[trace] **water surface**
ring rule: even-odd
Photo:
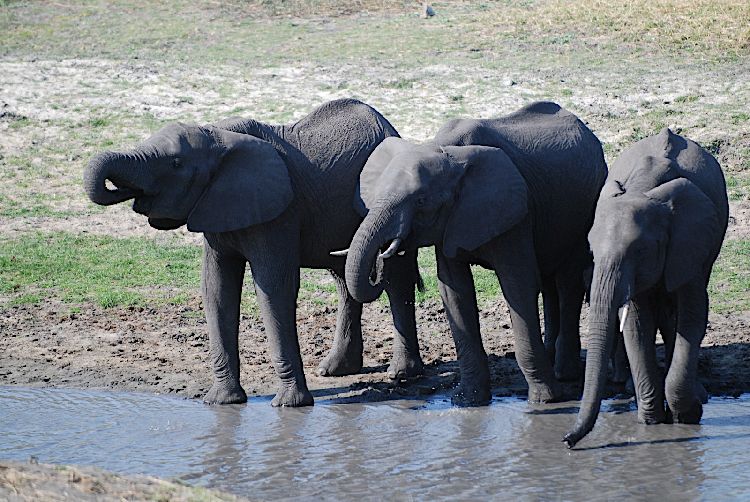
[[[453,409],[443,397],[423,401],[397,401],[363,404],[320,403],[306,409],[275,409],[263,398],[244,405],[210,406],[191,400],[149,394],[0,387],[0,458],[24,461],[33,455],[45,463],[91,465],[124,474],[141,473],[219,489],[254,498],[383,499],[506,498],[512,496],[524,499],[614,499],[626,497],[675,499],[750,499],[750,394],[737,399],[713,399],[706,405],[702,425],[637,425],[632,403],[607,402],[594,431],[571,452],[559,440],[575,420],[576,402],[535,408],[518,399],[497,399],[487,408]]]

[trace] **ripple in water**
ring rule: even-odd
[[[705,406],[703,423],[699,426],[677,425],[638,426],[631,403],[607,402],[593,432],[572,452],[559,442],[576,417],[577,403],[536,407],[517,399],[496,400],[487,408],[460,409],[451,407],[443,397],[425,401],[398,401],[369,404],[321,404],[306,409],[274,409],[267,400],[255,400],[246,405],[208,406],[196,401],[148,394],[0,387],[0,458],[24,461],[33,455],[43,462],[96,466],[123,474],[139,473],[179,480],[263,499],[301,497],[333,499],[413,497],[420,499],[511,497],[553,499],[675,498],[686,499],[714,498],[749,499],[750,490],[750,394],[737,399],[713,399]]]

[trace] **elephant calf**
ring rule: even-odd
[[[387,138],[374,150],[360,176],[360,191],[356,203],[365,217],[353,239],[346,260],[346,282],[355,300],[372,301],[384,288],[378,279],[392,265],[400,250],[411,251],[422,246],[435,246],[440,291],[456,346],[462,381],[453,398],[459,404],[483,404],[491,398],[488,360],[481,341],[475,291],[470,264],[478,264],[495,271],[511,312],[518,361],[529,385],[529,401],[545,402],[562,398],[554,373],[578,378],[580,359],[578,331],[580,311],[584,292],[583,277],[587,254],[586,235],[593,219],[595,202],[607,172],[601,144],[591,131],[574,115],[553,103],[539,101],[503,118],[481,120],[452,120],[439,130],[432,145],[415,145],[398,138]],[[542,342],[537,301],[541,289],[544,293],[545,321],[549,336],[559,331],[555,369],[551,365]]]
[[[149,223],[157,229],[174,229],[186,223],[189,230],[204,233],[202,291],[208,326],[214,381],[204,400],[210,403],[234,403],[246,401],[246,393],[240,384],[238,330],[241,290],[247,261],[249,262],[276,372],[281,384],[272,404],[286,406],[312,405],[313,400],[305,381],[296,330],[295,313],[300,280],[299,267],[330,269],[335,279],[339,296],[339,309],[333,348],[318,370],[326,376],[359,372],[362,366],[361,305],[348,294],[344,279],[344,258],[329,256],[328,250],[347,245],[362,219],[351,206],[360,172],[373,149],[386,138],[398,136],[396,131],[386,119],[370,106],[355,100],[337,100],[325,104],[291,126],[272,126],[252,120],[233,119],[206,127],[178,124],[167,126],[129,153],[106,152],[93,158],[85,173],[85,187],[92,202],[108,205],[134,198],[133,210],[148,216]],[[395,376],[418,373],[423,369],[416,342],[414,311],[414,287],[417,276],[416,252],[398,258],[394,275],[387,289],[399,340],[414,340],[415,346],[394,346],[394,359],[389,371]],[[115,185],[114,191],[106,187],[106,179]]]
[[[694,142],[664,129],[658,135],[643,139],[624,151],[614,164],[599,198],[589,240],[594,258],[594,271],[590,297],[589,342],[583,399],[575,427],[563,439],[571,448],[593,428],[600,408],[606,373],[606,359],[618,328],[623,332],[638,402],[638,420],[644,423],[661,423],[673,420],[680,423],[698,423],[702,415],[700,386],[697,380],[698,351],[706,330],[708,310],[707,286],[713,264],[719,253],[728,222],[728,204],[724,177],[716,159]],[[662,333],[667,353],[667,377],[663,380],[656,362],[655,339],[657,329]]]

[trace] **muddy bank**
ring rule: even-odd
[[[174,394],[188,398],[201,398],[210,386],[207,331],[200,300],[195,298],[186,305],[155,308],[134,307],[107,309],[90,306],[75,314],[63,303],[48,303],[43,306],[14,306],[0,313],[0,385],[17,385],[130,390]],[[458,379],[455,351],[441,305],[435,301],[417,306],[421,353],[427,368],[425,376],[408,382],[391,382],[386,375],[393,339],[390,314],[387,307],[378,303],[367,305],[364,312],[364,369],[362,374],[343,377],[318,377],[315,370],[331,345],[335,321],[335,308],[300,304],[297,320],[301,350],[309,386],[317,399],[340,399],[364,401],[427,395],[452,388]],[[750,391],[750,314],[712,314],[698,365],[701,380],[711,395],[737,395]],[[497,396],[526,395],[526,384],[514,358],[512,333],[507,308],[501,300],[495,306],[481,310],[481,320],[484,344],[490,360],[493,392]],[[240,327],[240,349],[242,384],[251,397],[275,394],[275,377],[267,350],[267,342],[261,322],[253,316],[243,316]],[[580,388],[572,383],[566,390],[574,397]],[[585,310],[582,324],[585,333]]]
[[[10,501],[112,501],[135,500],[167,500],[177,502],[192,500],[211,502],[246,500],[234,496],[211,490],[191,487],[147,476],[120,476],[96,468],[52,465],[33,462],[23,463],[3,461],[0,464],[0,499]]]

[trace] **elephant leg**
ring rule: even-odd
[[[554,368],[556,378],[562,381],[575,381],[582,378],[581,348],[580,335],[580,317],[585,290],[582,277],[582,270],[577,264],[572,263],[557,274],[555,280],[559,305],[560,330],[556,344]]]
[[[211,404],[226,404],[247,402],[247,396],[240,384],[240,376],[238,342],[239,316],[242,286],[246,263],[245,258],[237,253],[222,249],[215,239],[206,237],[204,241],[204,251],[202,267],[202,295],[209,336],[209,355],[213,370],[213,384],[204,398],[205,402]]]
[[[615,383],[620,384],[626,383],[632,377],[623,334],[618,332],[612,348],[611,359],[613,371],[611,380]]]
[[[489,246],[494,248],[490,254],[504,296],[509,306],[515,342],[516,359],[529,387],[528,401],[541,403],[557,401],[562,398],[562,392],[554,376],[553,368],[546,354],[540,331],[538,301],[540,290],[540,282],[530,225],[520,224],[514,229],[506,233],[500,241]]]
[[[300,351],[296,323],[296,305],[300,283],[298,229],[295,225],[282,221],[275,221],[272,228],[260,227],[255,231],[259,234],[243,241],[253,275],[256,294],[269,344],[270,354],[279,382],[279,389],[271,404],[275,406],[288,406],[292,407],[313,405],[313,398],[307,387]]]
[[[395,334],[393,344],[393,355],[387,373],[390,379],[402,379],[422,375],[424,371],[424,365],[421,358],[417,334],[415,314],[415,285],[418,276],[417,251],[408,252],[403,256],[395,256],[389,259],[388,263],[385,289],[388,296],[394,324]]]
[[[349,293],[346,284],[343,273],[330,270],[331,274],[334,278],[339,300],[336,327],[332,348],[328,354],[320,363],[318,369],[318,374],[322,376],[340,376],[360,373],[363,363],[363,345],[361,320],[362,304],[354,300]]]
[[[559,298],[556,286],[552,280],[547,280],[543,282],[542,292],[544,320],[544,341],[545,351],[551,364],[554,364],[556,356],[556,344],[559,336],[560,324]]]
[[[633,380],[638,407],[638,421],[647,424],[663,423],[666,419],[664,400],[663,380],[656,359],[656,326],[652,294],[645,293],[630,301],[630,308],[624,328],[624,340]]]
[[[693,280],[678,290],[677,325],[673,355],[665,383],[666,398],[671,412],[675,421],[679,423],[699,423],[702,416],[702,405],[700,397],[696,392],[698,388],[697,374],[698,356],[701,342],[705,334],[708,317],[708,297],[704,282],[700,280]]]
[[[468,263],[461,262],[445,257],[440,249],[436,249],[439,289],[454,341],[460,370],[460,383],[451,399],[456,404],[462,406],[475,406],[488,404],[491,398],[489,368],[487,356],[482,343],[479,327],[479,319],[473,277]]]

